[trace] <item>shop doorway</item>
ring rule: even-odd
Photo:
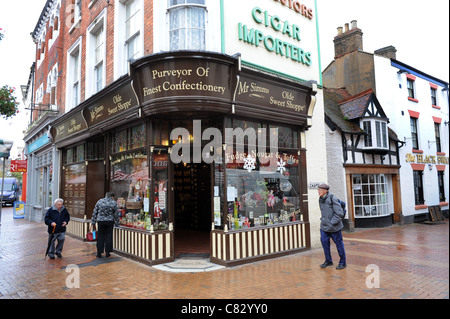
[[[211,216],[211,165],[203,163],[198,164],[192,163],[181,163],[174,165],[174,202],[175,222],[174,226],[175,230],[174,235],[175,240],[174,245],[175,253],[175,257],[208,257],[210,252],[210,234],[212,217]]]

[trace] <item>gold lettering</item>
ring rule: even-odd
[[[416,157],[413,155],[409,153],[407,154],[406,155],[406,162],[409,162],[414,163],[416,161]]]

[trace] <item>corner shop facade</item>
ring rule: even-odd
[[[225,265],[233,265],[300,251],[310,247],[310,234],[307,201],[303,200],[307,189],[305,134],[314,109],[317,91],[316,86],[296,83],[246,68],[241,68],[240,57],[213,53],[175,52],[148,56],[133,62],[130,75],[123,77],[91,99],[87,100],[52,124],[52,136],[57,148],[62,150],[60,193],[73,217],[67,231],[77,237],[84,238],[88,229],[93,207],[108,189],[116,193],[121,213],[121,224],[114,232],[114,250],[152,264],[162,263],[175,260],[174,237],[179,229],[210,232],[210,261]],[[207,133],[212,129],[221,134],[213,139]],[[232,129],[236,135],[225,135],[226,129]],[[181,160],[173,160],[176,153]]]

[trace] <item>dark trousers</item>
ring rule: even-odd
[[[325,256],[326,262],[332,262],[332,257],[330,251],[330,238],[333,240],[336,245],[337,250],[340,257],[340,261],[339,262],[340,265],[346,265],[346,256],[345,252],[343,239],[342,234],[340,230],[336,232],[330,233],[332,232],[325,232],[321,229],[321,241]]]
[[[48,256],[52,258],[54,257],[56,253],[57,253],[61,254],[62,252],[65,239],[65,233],[63,232],[61,233],[49,234],[49,238],[52,238],[48,253]],[[57,242],[56,247],[55,249],[55,242]]]
[[[113,251],[113,236],[114,222],[112,221],[99,221],[98,223],[97,238],[97,253],[101,255],[104,251],[107,253],[109,253]]]

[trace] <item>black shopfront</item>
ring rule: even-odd
[[[67,232],[79,238],[85,238],[94,203],[108,190],[116,193],[120,211],[120,226],[114,230],[114,250],[152,265],[172,261],[181,253],[207,253],[212,262],[229,266],[296,252],[310,248],[307,191],[305,132],[309,127],[315,103],[315,86],[311,83],[299,83],[263,72],[242,67],[239,56],[200,52],[173,52],[151,55],[137,60],[130,65],[130,75],[123,77],[54,122],[52,131],[54,143],[62,150],[60,192],[74,218]]]

